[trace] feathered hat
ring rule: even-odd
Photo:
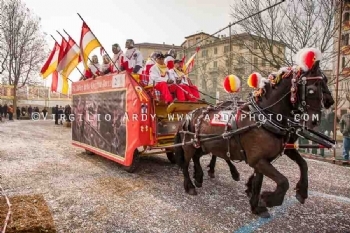
[[[305,72],[311,69],[315,63],[316,61],[320,61],[322,58],[322,54],[319,49],[313,48],[306,48],[299,50],[300,51],[296,54],[295,61],[296,59],[296,64]]]
[[[262,77],[260,73],[254,72],[248,78],[247,83],[249,87],[257,89],[258,88],[264,88],[265,86],[269,81],[268,79]]]
[[[225,77],[223,85],[226,92],[230,93],[234,93],[239,91],[241,86],[241,82],[239,78],[236,76],[231,74]]]

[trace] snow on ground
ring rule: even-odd
[[[198,196],[189,196],[183,192],[183,175],[175,165],[170,164],[164,155],[142,158],[139,170],[133,174],[127,173],[116,163],[95,155],[86,155],[83,150],[70,145],[70,129],[55,125],[52,120],[40,121],[19,121],[0,123],[0,166],[1,184],[9,196],[39,194],[43,195],[52,213],[58,232],[171,232],[255,232],[328,232],[350,232],[350,169],[332,164],[308,160],[309,170],[309,183],[310,197],[303,206],[296,201],[294,188],[299,178],[299,170],[296,164],[284,156],[277,160],[274,164],[290,181],[290,187],[283,206],[270,209],[273,218],[266,220],[260,219],[250,213],[249,201],[245,194],[245,183],[253,170],[243,163],[235,164],[241,174],[241,182],[232,181],[228,167],[223,160],[218,159],[215,179],[210,179],[205,171],[203,187],[197,190]],[[275,184],[270,179],[264,178],[263,190],[275,188]],[[203,169],[207,170],[206,166],[211,158],[207,156],[201,159]]]

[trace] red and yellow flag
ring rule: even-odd
[[[190,58],[183,67],[183,70],[186,75],[190,73],[193,70],[195,58],[198,53],[198,52],[200,49],[200,47],[197,47],[196,51]]]
[[[42,68],[40,73],[43,79],[45,79],[56,70],[58,62],[58,58],[60,50],[60,46],[56,41],[53,49],[48,59],[45,63],[43,67]]]
[[[85,69],[89,69],[88,68],[87,62],[89,54],[96,48],[98,47],[102,47],[102,46],[98,40],[94,35],[88,26],[85,22],[83,22],[81,34],[80,43],[80,53],[81,59],[83,62]]]

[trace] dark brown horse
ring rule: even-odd
[[[264,94],[258,103],[253,97],[236,113],[237,119],[231,122],[240,132],[239,138],[235,135],[227,134],[222,126],[214,126],[204,120],[207,116],[212,120],[221,110],[201,108],[194,112],[191,120],[183,121],[175,139],[175,144],[194,140],[194,145],[184,145],[176,148],[175,155],[178,165],[183,168],[184,180],[184,187],[187,193],[193,195],[197,194],[188,172],[189,161],[193,159],[195,166],[195,183],[201,185],[203,174],[199,161],[201,155],[211,153],[226,160],[244,161],[255,170],[255,174],[247,182],[253,184],[250,195],[250,203],[252,212],[263,217],[269,216],[267,207],[278,206],[282,204],[289,185],[287,178],[274,168],[270,163],[283,152],[285,143],[289,142],[295,129],[291,127],[289,123],[296,113],[300,112],[312,116],[318,116],[318,118],[311,117],[305,124],[310,128],[316,126],[321,114],[323,94],[322,89],[322,74],[319,68],[318,60],[310,71],[304,73],[292,71],[285,75],[276,86],[266,85]],[[273,192],[264,192],[260,195],[263,174],[276,182],[278,188]],[[222,135],[226,140],[219,137],[215,140],[197,141],[206,135]],[[260,120],[260,116],[265,116],[265,120]],[[283,118],[278,120],[276,116],[280,116]]]
[[[284,153],[298,165],[300,170],[300,178],[296,186],[296,198],[300,203],[304,204],[308,196],[308,167],[306,162],[296,149],[287,149]],[[323,74],[323,78],[321,86],[322,86],[323,97],[322,101],[325,108],[328,109],[334,104],[334,100],[330,91],[328,87],[328,81],[327,77]],[[208,174],[210,178],[215,178],[215,166],[217,157],[214,154],[208,166],[209,168]],[[235,177],[239,177],[239,173],[233,164],[228,160],[226,160],[229,166],[231,175],[235,181]],[[252,191],[252,181],[254,174],[249,178],[247,184],[247,188],[246,192],[249,196]],[[288,142],[288,143],[293,144],[297,141],[299,135],[292,134]],[[233,102],[227,101],[219,106],[229,107]],[[284,73],[280,74],[283,75]]]

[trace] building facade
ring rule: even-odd
[[[337,57],[334,60],[332,79],[336,80],[337,65],[339,65],[339,71],[338,94],[338,114],[341,115],[345,113],[346,109],[350,107],[350,45],[350,0],[343,0],[343,12],[341,16],[339,16],[339,12],[335,17],[335,21],[340,22],[340,17],[342,17],[341,31],[340,52],[340,64],[338,64]],[[339,29],[338,29],[334,37],[334,53],[338,55],[338,47]],[[336,82],[333,82],[332,88],[334,98],[336,95]],[[335,26],[339,28],[339,24],[340,23],[335,23]]]
[[[177,57],[183,58],[182,57],[182,53],[181,55],[182,47],[180,46],[172,45],[164,44],[166,43],[161,44],[151,43],[138,43],[140,44],[135,44],[135,46],[138,50],[139,49],[143,56],[145,62],[147,59],[153,52],[158,51],[162,52],[163,54],[167,53],[170,49],[174,49],[178,52]],[[180,51],[180,55],[179,53]]]
[[[200,91],[207,94],[208,97],[201,95],[209,101],[214,101],[209,96],[216,97],[220,99],[225,99],[229,96],[223,89],[223,79],[230,74],[234,74],[240,78],[242,83],[241,98],[244,98],[251,90],[247,85],[247,77],[254,72],[258,72],[265,76],[274,71],[279,70],[264,59],[262,60],[265,43],[263,43],[263,39],[246,33],[236,34],[230,37],[225,35],[213,36],[205,32],[201,32],[192,35],[186,36],[184,42],[179,46],[174,45],[150,43],[143,43],[135,44],[135,47],[139,49],[143,55],[145,61],[155,51],[167,52],[171,49],[177,50],[177,58],[182,59],[185,55],[187,61],[195,52],[197,47],[200,47],[199,53],[197,54],[193,71],[188,76],[194,84],[197,85]],[[286,46],[278,41],[274,41],[270,44],[274,55],[279,54],[284,55]]]
[[[201,91],[207,93],[211,96],[215,96],[220,99],[227,98],[227,94],[223,89],[223,80],[228,74],[233,74],[239,77],[242,81],[241,98],[244,98],[251,90],[247,85],[247,77],[254,72],[258,72],[265,76],[279,68],[271,66],[263,57],[262,51],[264,50],[263,38],[259,38],[246,33],[233,35],[230,40],[229,36],[224,35],[214,36],[202,32],[185,37],[186,40],[182,43],[183,52],[188,59],[195,51],[198,46],[200,46],[200,50],[196,58],[194,69],[189,76],[193,83],[197,85]],[[285,45],[274,40],[272,51],[276,54],[285,54]]]

